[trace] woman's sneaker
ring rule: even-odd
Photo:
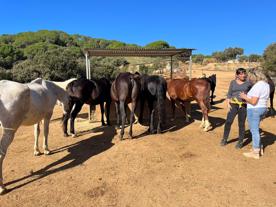
[[[259,159],[260,157],[260,149],[253,149],[249,152],[247,152],[243,153],[244,156],[250,158]]]

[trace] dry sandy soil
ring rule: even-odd
[[[218,84],[216,91],[215,103],[210,114],[210,119],[213,125],[213,131],[203,132],[199,127],[201,116],[197,107],[193,105],[193,113],[194,121],[186,124],[182,112],[177,113],[176,121],[170,121],[170,111],[168,106],[167,115],[169,130],[160,135],[150,135],[146,133],[148,127],[135,124],[134,129],[135,139],[120,141],[114,127],[100,127],[100,122],[90,123],[86,120],[87,107],[83,108],[76,125],[79,136],[75,138],[67,138],[63,137],[60,125],[61,110],[57,106],[50,126],[49,143],[52,154],[48,156],[42,155],[37,157],[33,156],[33,127],[21,127],[16,134],[15,139],[11,145],[4,163],[4,181],[10,192],[0,197],[0,207],[31,206],[76,206],[80,207],[113,206],[127,207],[138,206],[171,206],[175,207],[184,206],[276,206],[276,137],[275,118],[268,117],[261,123],[262,137],[265,147],[265,155],[259,160],[247,159],[241,154],[251,148],[250,133],[246,132],[245,146],[240,150],[235,149],[236,140],[238,133],[237,121],[234,122],[230,137],[231,143],[224,147],[219,145],[223,130],[227,110],[223,101],[230,81],[234,76],[233,72],[217,71]],[[194,72],[193,76],[199,76],[202,70]],[[215,71],[205,71],[208,76]],[[112,120],[114,124],[114,112],[112,112]],[[125,132],[127,138],[128,127]]]

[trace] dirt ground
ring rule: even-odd
[[[276,134],[275,123],[276,118],[268,117],[261,123],[262,133],[262,139],[265,146],[265,155],[259,160],[246,158],[241,154],[251,148],[250,135],[247,129],[245,145],[241,150],[235,149],[236,139],[238,135],[238,129],[236,119],[233,125],[230,137],[231,143],[224,147],[219,146],[222,135],[227,110],[223,101],[230,81],[234,76],[233,72],[217,71],[217,83],[215,103],[210,114],[210,119],[214,130],[207,132],[199,129],[201,115],[198,109],[194,104],[192,116],[195,120],[190,123],[185,123],[182,112],[178,111],[176,121],[170,121],[171,114],[168,105],[167,116],[169,130],[160,135],[150,135],[146,133],[148,127],[135,124],[133,132],[136,137],[132,140],[128,139],[120,141],[114,127],[100,127],[99,113],[97,113],[98,122],[90,123],[86,120],[87,107],[84,107],[76,123],[76,128],[79,136],[75,138],[63,137],[60,124],[61,110],[57,106],[50,125],[49,144],[52,154],[48,156],[42,155],[37,157],[33,156],[33,127],[21,127],[9,149],[4,164],[4,181],[10,192],[0,197],[0,207],[31,206],[73,206],[79,207],[118,206],[123,207],[162,206],[171,207],[192,206],[259,206],[263,207],[276,206]],[[192,75],[197,76],[201,75],[201,71],[195,71]],[[208,76],[215,71],[204,71]],[[114,109],[111,118],[114,124]],[[125,137],[129,132],[127,127]]]

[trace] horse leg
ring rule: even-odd
[[[9,129],[3,129],[3,134],[1,138],[0,139],[0,195],[4,194],[6,191],[6,189],[3,183],[3,161],[5,157],[7,150],[9,146],[13,140],[16,129],[15,130]]]
[[[214,96],[214,90],[211,90],[211,104],[213,105],[214,104],[213,100]]]
[[[117,102],[115,102],[116,117],[117,123],[116,124],[116,128],[118,128],[119,130],[120,126],[120,118],[119,103]]]
[[[133,100],[135,101],[132,101],[131,107],[130,122],[130,128],[129,132],[130,138],[133,138],[132,127],[134,120],[135,116],[134,118],[135,113],[134,113],[136,108],[137,100]]]
[[[155,110],[153,108],[153,103],[149,101],[148,100],[149,112],[149,131],[152,135],[154,132],[154,114]]]
[[[72,136],[72,137],[76,137],[76,135],[74,125],[74,121],[77,115],[80,111],[83,105],[83,103],[79,101],[77,102],[76,102],[75,106],[71,114],[70,119],[70,132]]]
[[[184,103],[185,105],[187,117],[186,119],[188,122],[192,119],[191,116],[191,102],[186,102]]]
[[[191,107],[190,102],[188,102],[184,101],[181,105],[182,106],[182,110],[184,111],[187,124],[190,120],[191,116],[190,111],[191,113],[191,108],[190,110]]]
[[[204,130],[206,132],[211,129],[211,123],[209,122],[208,115],[208,107],[207,107],[205,102],[203,101],[199,101],[199,104],[202,111],[203,116],[202,121],[204,123],[200,123],[203,124]]]
[[[120,135],[120,136],[121,141],[123,139],[124,131],[125,124],[126,118],[125,105],[124,101],[120,101],[120,109],[122,124]]]
[[[126,116],[125,120],[125,124],[129,124],[127,117],[128,117],[127,114],[127,109],[128,105],[126,103],[125,108],[125,112]]]
[[[175,118],[175,100],[171,99],[171,103],[172,113],[172,119],[170,120],[174,120]]]
[[[275,111],[273,106],[274,92],[271,92],[270,95],[270,105],[271,115],[274,115],[274,111]]]
[[[145,101],[143,96],[141,96],[140,101],[140,109],[139,120],[138,118],[140,124],[141,123],[143,122],[143,117],[144,105]]]
[[[91,116],[91,121],[89,122],[93,122],[96,121],[95,110],[96,112],[96,106],[91,104],[89,108],[90,118]]]
[[[160,134],[161,132],[161,128],[162,116],[161,112],[162,114],[161,107],[162,106],[158,106],[157,111],[158,109],[158,117],[157,130],[157,134]],[[159,104],[161,103],[156,103]]]
[[[69,136],[67,132],[67,129],[68,121],[70,117],[70,112],[71,112],[73,107],[75,103],[71,100],[69,102],[69,108],[68,113],[67,111],[64,115],[63,113],[62,124],[62,125],[64,136],[64,137],[68,137]]]
[[[48,114],[44,119],[44,140],[43,145],[44,153],[45,155],[49,155],[50,153],[50,151],[48,147],[48,141],[49,127],[50,121],[52,114],[52,112]]]
[[[40,133],[40,123],[38,123],[34,125],[34,135],[35,139],[34,146],[34,155],[37,156],[41,154],[40,150],[39,152],[38,140]]]
[[[110,126],[111,125],[110,122],[110,108],[111,102],[109,101],[107,101],[105,106],[106,108],[106,113],[107,125]]]
[[[101,118],[102,126],[105,126],[104,117],[104,102],[101,102],[100,105],[101,114]]]

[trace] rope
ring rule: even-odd
[[[234,104],[238,104],[239,106],[239,108],[243,106],[242,105],[246,104],[245,103],[241,101],[239,101],[236,97],[232,99],[231,100],[230,102]]]

